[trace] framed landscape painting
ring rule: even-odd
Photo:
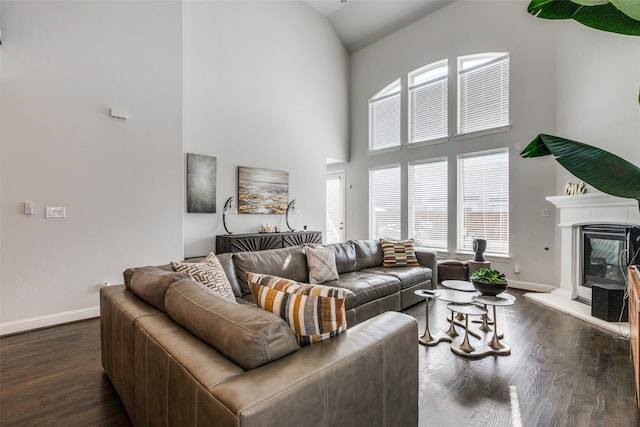
[[[243,213],[266,214],[285,214],[288,202],[289,173],[284,171],[247,167],[238,167],[238,212]]]
[[[187,213],[216,213],[216,185],[217,157],[187,153]]]

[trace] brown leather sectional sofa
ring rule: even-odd
[[[415,426],[418,422],[418,328],[415,319],[396,312],[419,301],[413,291],[419,288],[434,288],[437,282],[435,253],[418,251],[419,267],[382,268],[382,252],[377,241],[359,240],[332,245],[340,278],[324,285],[339,286],[349,290],[345,303],[349,329],[336,337],[301,348],[287,323],[277,316],[254,306],[244,272],[266,273],[303,282],[309,281],[303,247],[218,255],[233,288],[238,305],[212,295],[184,274],[172,271],[170,265],[132,268],[124,271],[125,284],[101,289],[102,364],[119,395],[134,425],[224,426]]]

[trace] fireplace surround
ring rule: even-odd
[[[532,298],[560,310],[592,322],[609,329],[607,323],[594,318],[590,315],[590,307],[575,301],[578,296],[585,293],[582,288],[588,289],[588,299],[591,300],[590,289],[582,286],[581,234],[583,226],[593,224],[615,224],[627,226],[640,225],[640,213],[637,200],[616,197],[601,193],[589,193],[580,195],[564,196],[552,196],[545,198],[556,207],[560,239],[559,250],[559,287],[549,294],[526,294]]]
[[[631,226],[640,224],[640,214],[636,200],[620,198],[600,193],[571,196],[553,196],[545,198],[550,202],[555,205],[558,210],[558,226],[560,230],[560,288],[554,292],[573,299],[579,296],[579,286],[581,281],[580,236],[582,226],[590,224],[617,224]]]

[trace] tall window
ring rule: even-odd
[[[458,58],[458,105],[459,109],[458,120],[458,133],[462,134],[505,126],[509,125],[509,53],[485,53]]]
[[[502,255],[508,255],[509,251],[509,168],[508,149],[501,149],[492,151],[473,153],[458,156],[458,250],[472,251],[472,238],[483,238],[487,240],[487,253]]]
[[[384,238],[398,240],[401,238],[401,228],[400,165],[391,165],[370,170],[370,239]]]
[[[376,150],[394,147],[399,147],[401,143],[400,129],[401,91],[400,78],[381,91],[369,100],[369,146],[370,150]]]
[[[443,60],[423,67],[409,74],[409,143],[415,143],[448,137],[448,60]]]
[[[328,244],[341,242],[345,241],[345,198],[344,171],[327,172],[326,185],[326,227],[325,242]]]
[[[447,249],[448,237],[448,163],[446,158],[409,163],[409,236],[415,239],[416,245],[436,249]]]

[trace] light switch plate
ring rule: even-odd
[[[33,201],[25,201],[24,204],[24,214],[27,215],[33,215],[34,211]]]

